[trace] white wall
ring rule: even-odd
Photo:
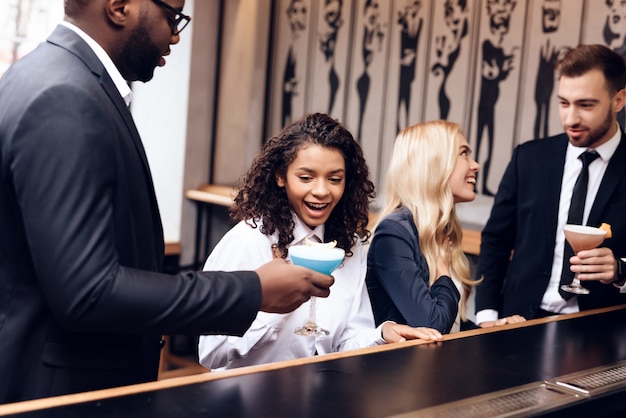
[[[180,42],[172,47],[165,66],[156,69],[153,79],[147,83],[135,82],[132,87],[134,94],[131,110],[138,129],[142,138],[151,169],[164,229],[164,236],[166,241],[180,242],[180,232],[183,191],[184,162],[187,134],[187,122],[190,76],[191,50],[194,20],[190,24],[181,34]],[[194,0],[186,0],[184,12],[193,16]]]

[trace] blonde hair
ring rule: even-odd
[[[415,124],[404,129],[397,135],[386,180],[385,204],[379,216],[379,220],[401,207],[407,208],[412,214],[419,236],[419,245],[429,267],[429,285],[432,286],[436,280],[436,262],[439,243],[449,237],[452,247],[451,274],[462,283],[462,294],[460,307],[461,319],[466,320],[465,310],[471,287],[478,282],[470,280],[469,263],[461,247],[462,229],[455,211],[453,194],[448,184],[459,154],[460,138],[463,134],[459,125],[445,120],[439,120]]]

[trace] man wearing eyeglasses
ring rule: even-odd
[[[48,39],[6,72],[0,82],[0,403],[10,402],[149,381],[157,377],[161,334],[244,334],[259,310],[281,313],[292,311],[311,296],[328,296],[332,278],[276,259],[253,272],[191,272],[174,276],[162,274],[164,248],[162,228],[148,164],[140,138],[128,108],[132,95],[127,82],[151,80],[155,67],[165,65],[170,46],[176,44],[191,18],[182,13],[185,0],[65,0],[65,18]]]

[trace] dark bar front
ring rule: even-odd
[[[198,417],[213,416],[236,417],[384,417],[409,413],[419,416],[416,411],[533,383],[539,384],[567,375],[619,362],[626,359],[626,308],[591,315],[587,315],[443,341],[435,344],[400,346],[396,349],[371,353],[190,384],[147,392],[97,400],[20,414],[20,418],[40,417]],[[594,397],[582,396],[573,403],[539,414],[544,415],[582,416],[590,412],[594,416],[610,415],[626,409],[626,390],[619,388]]]

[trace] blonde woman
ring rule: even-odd
[[[460,319],[465,320],[465,307],[473,282],[470,278],[468,261],[461,248],[462,232],[455,210],[455,203],[474,201],[476,177],[480,165],[472,158],[468,142],[457,124],[442,120],[422,123],[405,128],[397,135],[387,176],[385,205],[380,215],[368,255],[368,263],[366,280],[376,324],[389,320],[413,326],[430,327],[446,334],[451,331],[460,309]],[[460,289],[454,284],[453,277],[460,283]]]

